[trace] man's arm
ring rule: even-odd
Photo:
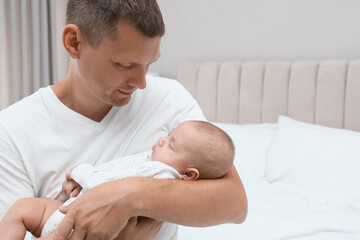
[[[102,184],[84,193],[81,197],[66,208],[67,215],[59,226],[55,233],[55,239],[64,239],[74,226],[73,239],[83,239],[83,235],[88,239],[112,239],[116,237],[127,222],[130,217],[135,216],[143,216],[184,225],[193,226],[209,226],[229,222],[240,223],[245,220],[247,213],[247,200],[245,191],[241,181],[234,166],[224,178],[213,180],[185,181],[179,180],[164,180],[145,178],[129,178]]]
[[[247,199],[245,191],[241,181],[236,171],[234,165],[227,175],[221,179],[211,180],[187,181],[174,181],[152,180],[141,183],[143,187],[139,193],[144,197],[139,197],[136,202],[138,211],[136,214],[183,225],[202,227],[225,223],[242,223],[245,219],[247,215]]]

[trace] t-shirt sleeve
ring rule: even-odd
[[[196,120],[207,121],[207,120],[197,102],[185,88],[178,82],[174,81],[172,92],[171,100],[172,120],[173,118],[172,128],[178,125],[182,122],[188,120]]]
[[[19,153],[15,145],[11,140],[6,132],[0,124],[0,191],[0,220],[2,218],[13,203],[17,200],[24,197],[34,197],[34,193],[31,182],[28,176],[25,168]]]

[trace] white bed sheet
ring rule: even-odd
[[[360,210],[351,206],[345,207],[335,206],[324,201],[314,200],[311,195],[316,195],[316,189],[312,190],[304,187],[304,185],[288,181],[269,184],[264,177],[259,179],[247,179],[244,183],[247,192],[249,205],[248,219],[242,224],[227,224],[204,228],[196,228],[181,226],[179,228],[179,240],[192,239],[205,239],[210,240],[214,239],[233,240],[282,240],[286,239],[297,240],[320,240],[343,239],[345,240],[360,239]]]

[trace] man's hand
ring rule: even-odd
[[[54,233],[53,240],[66,240],[64,239],[77,240],[84,239],[89,240],[102,239],[107,240],[111,240],[116,238],[132,216],[136,216],[135,208],[132,208],[132,199],[133,193],[137,194],[136,188],[133,189],[134,185],[129,186],[126,179],[116,181],[104,183],[88,190],[72,203],[66,207],[62,206],[59,210],[66,214],[66,215]],[[66,238],[73,231],[70,238]],[[130,228],[127,232],[131,232]]]
[[[82,188],[80,185],[71,178],[71,173],[77,165],[76,166],[72,168],[67,172],[65,176],[65,180],[62,185],[62,191],[67,194],[71,197],[76,197],[80,192]]]
[[[130,240],[134,239],[149,240],[153,240],[158,234],[160,230],[163,225],[163,222],[161,221],[145,217],[134,217],[130,218],[127,224],[124,228],[116,238],[115,240]]]
[[[35,239],[42,240],[51,240],[53,236],[53,234],[50,234],[44,237],[37,238]]]

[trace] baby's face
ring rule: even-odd
[[[192,125],[192,124],[188,122],[184,122],[177,127],[167,136],[160,138],[152,148],[152,160],[162,162],[174,168],[181,173],[188,167],[197,167],[191,165],[191,161],[195,158],[197,146],[199,135]]]

